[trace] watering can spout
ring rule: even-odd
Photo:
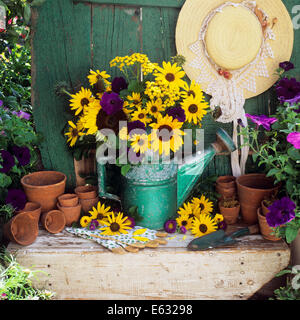
[[[217,153],[225,151],[232,152],[236,150],[236,147],[230,136],[228,135],[226,131],[221,128],[219,128],[216,133],[216,141],[203,151],[199,151],[195,154],[189,156],[185,158],[183,163],[179,166],[178,170],[177,181],[177,207],[180,207],[188,197],[204,170]]]

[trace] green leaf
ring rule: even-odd
[[[289,225],[286,229],[286,240],[289,244],[295,240],[298,234],[299,230],[296,228],[292,226],[290,228]]]
[[[12,179],[10,178],[11,177],[3,173],[0,173],[0,187],[2,188],[6,188],[11,185],[12,181]]]
[[[274,169],[272,169],[267,173],[267,177],[269,177],[277,174],[277,172],[278,174],[280,170],[278,169],[272,168]]]
[[[287,152],[291,159],[296,161],[299,160],[300,160],[300,151],[294,148],[294,147],[290,147],[292,148],[289,148]]]
[[[297,173],[297,170],[296,170],[291,167],[287,165],[284,169],[284,172],[288,173],[290,175],[297,175],[298,171]]]
[[[124,177],[131,168],[131,165],[130,164],[125,164],[127,165],[123,165],[121,168],[121,173]]]
[[[24,20],[25,24],[28,24],[30,20],[31,16],[31,9],[30,5],[26,4],[25,3],[24,10]]]
[[[33,0],[30,5],[32,6],[30,7],[36,6],[40,6],[47,0]]]

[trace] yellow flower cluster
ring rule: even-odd
[[[176,219],[177,224],[179,228],[185,228],[185,231],[190,230],[192,234],[196,237],[200,237],[210,233],[216,231],[218,227],[218,223],[222,222],[225,218],[220,214],[216,214],[213,218],[212,214],[213,210],[213,203],[203,195],[199,198],[195,197],[189,202],[184,203],[182,207],[178,211],[178,216]]]

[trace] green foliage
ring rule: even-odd
[[[40,273],[42,271],[33,271],[29,269],[20,266],[15,257],[10,254],[6,253],[1,255],[0,274],[0,300],[51,300],[54,295],[55,294],[47,290],[43,290],[37,289],[33,286],[32,281],[33,277],[37,279],[37,273]]]

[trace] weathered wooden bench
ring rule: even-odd
[[[214,300],[244,300],[248,299],[267,283],[274,278],[275,274],[286,267],[289,263],[290,257],[290,248],[284,241],[274,242],[266,240],[259,234],[247,236],[240,238],[237,245],[196,252],[188,251],[185,246],[194,238],[189,235],[185,237],[181,234],[167,236],[168,243],[155,249],[145,248],[137,253],[115,254],[102,247],[95,242],[74,236],[65,231],[55,235],[49,234],[44,230],[40,230],[38,238],[32,245],[23,247],[13,243],[8,244],[8,251],[16,253],[20,265],[45,272],[38,274],[38,281],[34,280],[36,286],[48,289],[56,293],[55,298],[61,300],[73,299],[126,300],[157,300],[161,299],[172,300],[178,299],[201,300],[209,299]],[[227,233],[241,227],[241,225],[234,225],[227,228]]]

